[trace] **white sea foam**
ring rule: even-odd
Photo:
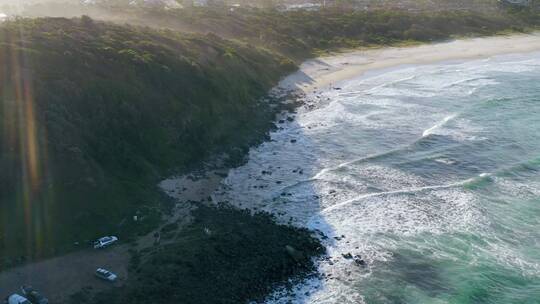
[[[408,188],[390,191],[371,193],[367,194],[363,194],[352,199],[335,204],[330,207],[322,209],[318,215],[314,218],[310,219],[309,223],[317,222],[316,218],[326,218],[327,214],[338,212],[339,213],[348,213],[346,212],[341,212],[340,209],[350,209],[347,205],[354,205],[358,203],[367,199],[372,199],[397,195],[401,195],[408,196],[420,192],[422,192],[454,188],[465,185],[475,180],[473,179],[467,179],[469,180],[460,181],[455,183],[444,185],[426,186],[424,187]],[[310,226],[314,226],[312,223]]]
[[[496,185],[500,192],[519,198],[524,199],[532,199],[540,197],[540,182],[532,180],[528,181],[527,183],[515,181],[495,176],[494,175],[493,179]]]
[[[458,115],[456,114],[452,114],[443,118],[443,120],[442,120],[433,126],[426,130],[422,133],[422,137],[426,137],[432,134],[433,134],[434,131],[440,128],[453,119]]]
[[[299,111],[295,121],[284,125],[284,129],[271,134],[272,141],[251,150],[247,164],[231,171],[218,198],[243,207],[272,212],[282,221],[322,231],[330,238],[323,240],[329,249],[329,260],[318,264],[323,278],[311,279],[297,286],[293,295],[283,290],[277,292],[269,303],[364,303],[362,291],[358,284],[369,281],[375,270],[392,262],[395,254],[404,248],[432,253],[431,259],[460,262],[459,255],[467,254],[471,262],[496,261],[505,267],[518,269],[525,275],[538,276],[538,262],[494,237],[493,224],[504,226],[514,218],[496,217],[486,208],[504,208],[505,204],[484,203],[487,198],[475,192],[474,188],[486,184],[507,196],[530,200],[540,196],[540,184],[533,181],[519,182],[498,176],[490,170],[492,159],[482,150],[471,152],[477,154],[468,162],[462,160],[464,148],[482,146],[481,140],[495,136],[474,113],[475,106],[492,96],[485,91],[504,84],[496,76],[500,73],[521,73],[539,68],[539,60],[519,60],[491,59],[459,63],[411,67],[347,81],[339,86],[343,89],[317,93],[310,97],[321,101],[317,108]],[[346,253],[359,254],[369,265],[359,269],[353,262],[342,257]],[[492,241],[470,248],[471,240],[460,237],[469,234]],[[535,223],[522,222],[523,229],[534,229]],[[448,170],[447,174],[432,174],[432,170]],[[446,237],[452,240],[452,244],[442,244]],[[458,242],[458,248],[451,247]]]

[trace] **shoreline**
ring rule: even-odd
[[[385,47],[373,49],[355,50],[348,50],[308,60],[302,63],[298,71],[281,80],[278,86],[279,89],[307,93],[319,89],[327,88],[339,82],[364,75],[369,72],[407,65],[418,65],[457,60],[468,60],[486,58],[499,55],[526,53],[540,51],[540,32],[525,34],[515,34],[486,37],[458,39],[447,42],[437,42],[412,46]]]
[[[540,51],[540,31],[529,34],[516,34],[475,38],[458,39],[447,42],[437,42],[410,46],[388,47],[360,50],[349,50],[307,60],[300,65],[299,70],[285,77],[270,91],[285,92],[296,92],[307,94],[317,91],[331,88],[335,84],[350,79],[363,76],[369,73],[407,65],[417,65],[456,60],[471,60],[492,57],[492,56],[528,53]],[[179,202],[196,201],[208,201],[219,188],[221,183],[226,177],[229,169],[208,169],[202,177],[194,179],[190,173],[180,176],[171,177],[160,182],[160,187],[165,193]]]
[[[532,34],[525,34],[465,39],[459,39],[454,41],[399,47],[388,47],[373,49],[346,51],[308,60],[302,63],[298,71],[283,78],[275,89],[287,91],[299,91],[307,94],[313,91],[332,87],[333,85],[351,78],[360,77],[368,73],[408,65],[416,65],[455,60],[479,59],[498,55],[526,53],[540,51],[540,32]],[[180,216],[184,215],[192,210],[187,201],[199,202],[208,201],[219,188],[222,182],[226,177],[228,170],[215,170],[207,169],[203,177],[195,177],[190,173],[184,175],[163,180],[160,184],[162,190],[167,194],[175,199],[178,207],[168,221],[176,222]],[[65,261],[66,256],[60,256],[52,259],[19,267],[0,273],[0,281],[9,279],[15,281],[31,275],[42,269],[49,269],[49,264],[54,263],[60,265],[60,261]],[[128,259],[125,245],[111,252],[118,255],[119,264],[125,264]],[[149,234],[143,237],[137,240],[145,244],[153,241],[153,235]],[[87,250],[67,256],[67,259],[82,256],[86,258]],[[85,281],[94,279],[91,275],[83,278]],[[108,256],[100,256],[99,261],[108,259]],[[120,271],[127,276],[127,267]],[[50,266],[54,269],[61,266]],[[163,225],[155,229],[160,230]],[[51,270],[43,273],[51,273]],[[79,283],[74,280],[73,284]]]

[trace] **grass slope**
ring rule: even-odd
[[[122,221],[140,211],[149,225],[158,215],[151,211],[161,199],[155,185],[159,178],[171,173],[171,168],[184,169],[215,153],[242,154],[252,142],[266,132],[272,122],[269,106],[258,101],[282,75],[293,70],[294,66],[282,57],[265,50],[222,39],[213,35],[191,35],[95,22],[88,18],[78,19],[47,19],[19,20],[3,24],[0,28],[0,52],[3,86],[0,113],[0,169],[0,256],[47,256],[63,250],[62,246],[91,239],[103,233],[130,231],[145,228],[129,226],[130,221]]]
[[[387,45],[404,42],[427,42],[448,39],[455,37],[491,35],[506,31],[525,31],[536,28],[540,23],[540,10],[497,10],[484,13],[469,11],[453,11],[411,12],[403,10],[393,10],[360,11],[332,8],[316,11],[286,11],[258,9],[237,9],[233,12],[220,8],[200,8],[169,10],[140,10],[134,8],[130,10],[132,17],[123,17],[128,22],[145,25],[204,33],[211,32],[223,37],[244,41],[279,52],[298,61],[316,55],[318,51],[336,50],[346,48]],[[122,17],[124,8],[113,8]]]

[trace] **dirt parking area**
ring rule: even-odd
[[[87,288],[93,293],[111,288],[118,287],[125,283],[128,277],[128,267],[130,256],[127,244],[119,244],[100,250],[88,249],[11,269],[0,273],[0,300],[14,293],[20,293],[21,285],[30,285],[46,297],[54,304],[65,304],[69,297],[75,293]],[[222,177],[216,174],[211,174],[203,178],[192,178],[188,175],[165,181],[161,185],[165,192],[175,198],[180,202],[206,200],[220,184]],[[145,236],[139,238],[133,249],[139,250],[153,246],[156,239],[154,234],[160,231],[161,227],[169,223],[178,223],[177,232],[190,222],[191,218],[190,213],[194,206],[179,202],[175,207],[172,215],[165,219],[163,225]],[[118,280],[114,284],[98,279],[94,274],[96,269],[102,267],[118,275]],[[162,244],[172,240],[162,240]]]
[[[95,291],[121,286],[127,278],[128,273],[127,268],[130,256],[127,249],[127,245],[111,246],[113,247],[97,250],[89,249],[12,269],[0,273],[0,294],[1,300],[13,293],[20,293],[20,287],[23,285],[31,285],[51,301],[51,303],[65,303],[69,296],[79,291],[83,288],[88,287]],[[113,283],[103,281],[94,276],[94,271],[100,267],[105,268],[117,274],[119,278],[117,282]]]

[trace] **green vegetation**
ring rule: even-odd
[[[338,50],[344,48],[387,45],[408,41],[427,42],[465,36],[477,36],[492,35],[506,30],[519,31],[526,31],[540,25],[540,16],[537,12],[524,10],[515,12],[501,11],[494,13],[484,14],[467,11],[450,11],[426,13],[413,13],[399,10],[393,11],[355,11],[335,9],[326,9],[318,11],[303,11],[283,12],[276,10],[263,10],[241,9],[231,12],[215,9],[194,9],[187,10],[170,10],[165,12],[148,10],[143,11],[130,21],[175,29],[185,29],[201,32],[212,32],[221,36],[246,41],[277,51],[293,58],[301,60],[313,56],[315,50]]]
[[[279,52],[299,61],[317,54],[317,50],[337,50],[345,48],[386,45],[408,41],[424,42],[466,36],[491,35],[510,30],[516,32],[532,30],[540,24],[539,3],[529,7],[513,6],[503,6],[496,0],[440,0],[422,1],[418,0],[334,1],[327,1],[328,7],[317,11],[287,11],[276,9],[257,9],[250,5],[264,4],[268,1],[224,1],[229,4],[242,3],[243,7],[230,9],[224,6],[192,7],[181,9],[164,9],[159,6],[139,6],[126,4],[133,1],[122,0],[114,1],[106,0],[91,6],[78,6],[59,3],[48,11],[47,7],[53,5],[43,3],[36,6],[28,6],[26,12],[29,16],[41,15],[44,10],[49,14],[66,11],[66,7],[70,8],[70,16],[84,14],[118,22],[206,34],[210,32],[224,38],[244,41]],[[286,1],[269,1],[278,4]],[[369,9],[364,8],[369,1]]]
[[[72,296],[72,303],[82,304],[91,303],[164,303],[206,304],[221,303],[245,303],[255,300],[261,300],[270,293],[274,286],[286,284],[291,277],[315,271],[310,257],[324,254],[324,249],[319,242],[311,237],[309,231],[275,224],[270,216],[263,213],[252,215],[247,211],[241,211],[230,208],[215,208],[201,207],[194,212],[195,221],[180,231],[173,243],[146,249],[133,255],[129,281],[123,288],[95,295],[83,291]]]
[[[95,22],[88,18],[74,20],[60,19],[19,20],[3,24],[0,29],[0,51],[4,84],[0,117],[1,168],[0,185],[0,255],[36,257],[52,255],[75,242],[85,242],[103,234],[147,231],[160,218],[155,209],[163,199],[155,184],[174,170],[186,170],[215,153],[228,153],[232,159],[242,154],[271,127],[272,114],[267,104],[258,101],[283,74],[293,71],[294,66],[282,57],[265,50],[222,39],[214,35],[192,35]],[[138,210],[145,219],[136,226],[129,220]]]

